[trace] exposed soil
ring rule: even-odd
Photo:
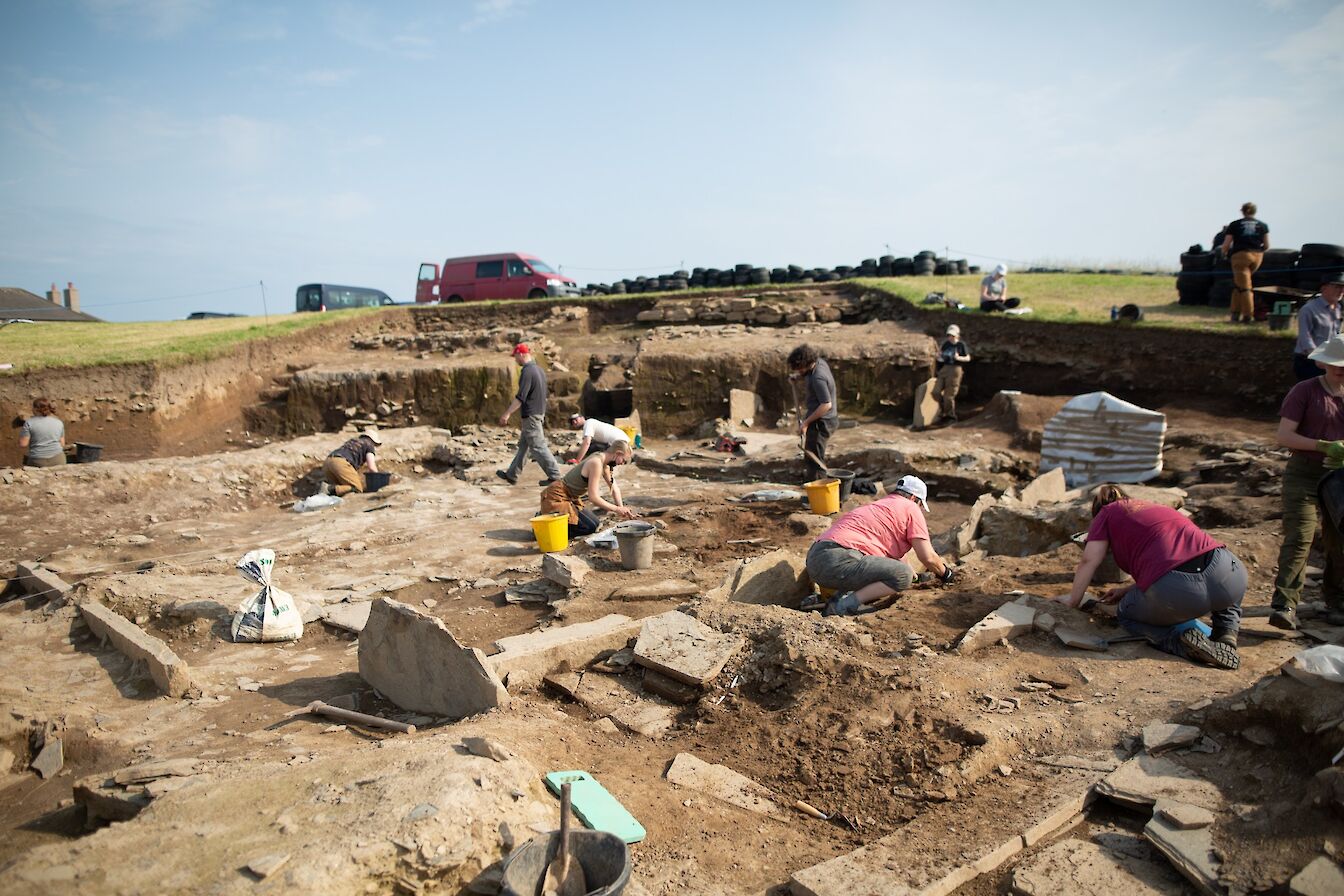
[[[593,569],[571,600],[510,605],[503,591],[538,579],[540,560],[527,522],[536,509],[535,466],[511,489],[492,475],[511,455],[511,429],[470,425],[447,432],[419,425],[387,429],[383,466],[396,474],[392,487],[314,514],[294,514],[291,501],[313,491],[313,472],[342,436],[310,434],[225,453],[126,459],[49,471],[18,471],[0,480],[0,516],[21,521],[0,549],[6,562],[41,559],[76,585],[75,600],[98,599],[167,642],[191,667],[200,696],[168,700],[118,653],[93,641],[74,607],[16,598],[0,605],[0,697],[10,709],[0,741],[17,756],[12,776],[0,779],[0,883],[59,892],[144,890],[169,877],[181,892],[393,892],[413,870],[395,821],[415,806],[414,774],[393,759],[456,767],[451,745],[467,733],[494,736],[538,772],[582,768],[596,776],[649,830],[634,849],[634,893],[762,893],[784,887],[792,873],[896,833],[895,864],[917,866],[962,843],[970,859],[1015,834],[1032,807],[1082,791],[1095,777],[1051,763],[1061,754],[1115,760],[1146,723],[1171,719],[1202,724],[1221,752],[1177,755],[1218,787],[1233,807],[1214,829],[1227,880],[1249,892],[1280,887],[1330,840],[1344,843],[1342,816],[1314,802],[1312,778],[1340,743],[1294,735],[1313,700],[1263,690],[1301,643],[1245,636],[1236,673],[1195,665],[1129,642],[1100,653],[1071,650],[1041,631],[964,656],[953,648],[966,629],[1021,590],[1041,598],[1067,592],[1079,551],[1069,544],[1025,556],[972,557],[951,588],[914,588],[882,612],[850,620],[709,598],[737,562],[783,548],[801,555],[824,524],[797,500],[741,501],[762,486],[797,488],[804,471],[790,432],[757,423],[751,456],[720,455],[686,432],[662,438],[646,420],[642,457],[620,475],[627,501],[661,525],[653,569],[627,572],[603,548],[572,547]],[[490,652],[499,637],[621,613],[637,619],[681,607],[715,629],[740,633],[747,644],[662,738],[608,732],[584,709],[534,682],[517,690],[510,706],[463,722],[417,716],[382,699],[359,677],[354,636],[313,621],[295,644],[232,644],[229,615],[255,589],[231,568],[247,549],[276,549],[276,583],[308,605],[383,593],[441,618],[463,643]],[[1034,470],[1040,430],[1062,398],[1024,394],[1016,404],[967,401],[962,422],[916,434],[895,423],[903,408],[835,434],[832,462],[887,484],[913,470],[933,484],[932,532],[943,534],[962,521],[978,493],[1022,485]],[[1202,393],[1168,401],[1166,469],[1155,485],[1185,487],[1194,517],[1229,544],[1252,572],[1246,607],[1263,613],[1278,547],[1274,485],[1283,460],[1272,447],[1273,419],[1235,414]],[[85,837],[82,809],[68,804],[74,780],[143,760],[184,756],[205,760],[218,785],[166,793],[138,818]],[[681,751],[729,767],[771,789],[783,806],[802,799],[830,816],[769,818],[669,784],[662,775]],[[625,320],[596,327],[571,320],[543,334],[550,361],[583,372],[591,356],[638,358],[640,342]],[[362,383],[393,382],[378,372],[425,361],[398,349],[332,346],[294,360],[358,372]],[[351,693],[361,710],[417,723],[417,735],[385,735],[286,712]],[[65,771],[47,782],[26,770],[43,731],[59,732],[65,743]],[[613,600],[622,587],[667,579],[694,582],[701,596],[658,600]],[[294,855],[286,869],[260,883],[238,869],[268,841]],[[435,876],[414,865],[423,889],[454,892],[480,868],[466,860]],[[1113,619],[1057,608],[1060,621],[1118,635]],[[966,885],[964,893],[1005,892],[1009,866]],[[1136,828],[1098,808],[1081,835]],[[641,673],[636,669],[603,677],[617,693],[639,696]],[[501,851],[493,822],[466,837],[483,854]],[[774,330],[742,354],[754,364],[779,349]],[[382,808],[347,779],[362,775],[386,788]],[[552,419],[579,398],[577,376],[564,382]],[[263,765],[276,784],[256,790],[234,786]],[[550,804],[534,778],[516,810]],[[499,323],[500,341],[531,331],[533,319]],[[348,788],[342,800],[311,792],[318,779]],[[1242,735],[1256,725],[1281,732],[1267,745]],[[551,427],[553,447],[574,447],[575,434]],[[221,420],[200,416],[199,438],[217,435]],[[109,856],[138,848],[136,861],[120,865]],[[499,409],[480,401],[482,423]],[[396,397],[365,390],[361,402]],[[497,366],[485,353],[461,360]],[[299,812],[298,835],[283,830]]]

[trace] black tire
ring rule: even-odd
[[[877,272],[877,276],[882,277],[889,277],[893,275],[893,265],[889,262],[883,262],[878,265]]]
[[[546,291],[539,288],[535,288],[529,291],[527,298],[532,300],[548,298]]]
[[[1209,291],[1207,302],[1209,306],[1224,308],[1229,307],[1233,288],[1233,281],[1229,279],[1218,279],[1213,281]]]
[[[958,274],[963,275],[967,274],[969,271],[969,262],[965,259],[959,259],[955,261]]]
[[[1209,294],[1213,281],[1209,275],[1200,272],[1178,274],[1175,282],[1179,304],[1199,306],[1208,304]]]
[[[460,295],[454,294],[449,296],[446,300],[447,303],[462,303],[466,300]]]
[[[1209,271],[1213,269],[1214,263],[1214,254],[1205,252],[1193,253],[1187,252],[1180,255],[1181,271]]]
[[[749,274],[753,267],[753,265],[743,263],[735,264],[733,269],[735,273]]]
[[[1308,243],[1301,246],[1300,255],[1307,256],[1322,257],[1340,259],[1344,259],[1344,246],[1332,244],[1322,244]]]
[[[1325,256],[1312,256],[1304,254],[1299,257],[1294,274],[1294,283],[1298,288],[1316,290],[1321,283],[1322,279],[1330,274],[1344,270],[1344,259]]]
[[[623,281],[612,284],[611,292],[614,294],[622,295],[627,293],[627,284]]]

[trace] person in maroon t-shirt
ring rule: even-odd
[[[1344,539],[1328,513],[1319,513],[1318,486],[1325,473],[1344,464],[1344,335],[1336,335],[1307,355],[1324,374],[1300,382],[1290,390],[1281,405],[1277,441],[1293,453],[1285,466],[1281,491],[1283,540],[1279,555],[1269,622],[1282,629],[1297,628],[1296,606],[1301,596],[1305,568],[1319,519],[1322,531],[1322,547],[1325,558],[1321,595],[1328,608],[1327,622],[1344,625]]]
[[[1241,603],[1247,587],[1247,570],[1234,555],[1179,512],[1167,506],[1131,499],[1117,485],[1105,484],[1095,489],[1092,508],[1093,520],[1070,595],[1055,598],[1070,607],[1079,606],[1098,567],[1110,549],[1119,568],[1133,576],[1134,583],[1109,589],[1100,600],[1105,603],[1119,603],[1117,618],[1128,631],[1145,636],[1157,649],[1225,669],[1237,669],[1240,662],[1236,644],[1241,616]],[[1211,614],[1212,630],[1207,635],[1199,618]]]

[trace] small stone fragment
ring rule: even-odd
[[[273,874],[286,864],[291,857],[289,853],[275,853],[256,858],[247,863],[247,870],[260,879],[264,879]]]

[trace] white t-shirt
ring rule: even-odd
[[[590,418],[586,420],[582,432],[583,436],[595,443],[610,445],[618,441],[629,441],[627,435],[620,429],[612,425],[599,420]]]

